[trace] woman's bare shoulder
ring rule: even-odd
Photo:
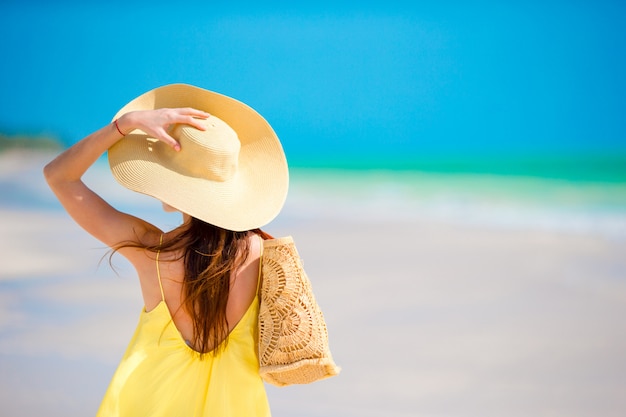
[[[119,247],[118,252],[132,263],[136,268],[147,262],[154,262],[155,257],[154,256],[155,252],[146,248],[154,248],[158,247],[164,234],[160,229],[146,222],[142,222],[142,227],[135,231],[134,238],[128,242],[119,242]],[[154,254],[150,256],[145,255]]]

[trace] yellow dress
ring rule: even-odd
[[[255,298],[242,318],[229,335],[227,347],[215,356],[208,354],[201,360],[196,352],[188,346],[175,326],[165,301],[161,285],[162,300],[151,312],[142,311],[136,331],[114,375],[98,411],[97,417],[171,417],[175,416],[190,417],[208,416],[213,417],[259,417],[271,416],[264,385],[259,375],[259,368],[256,346],[259,299]]]

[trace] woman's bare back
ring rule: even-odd
[[[186,342],[193,348],[192,341],[195,340],[192,317],[183,305],[184,301],[183,293],[184,262],[179,252],[165,252],[159,253],[158,270],[154,253],[143,251],[145,255],[131,260],[137,269],[146,311],[150,311],[158,306],[162,299],[159,283],[159,275],[160,275],[165,301],[177,329]],[[226,310],[226,315],[229,333],[236,326],[248,309],[257,294],[260,265],[261,245],[261,238],[251,232],[249,236],[249,253],[244,264],[236,271],[231,274],[229,295]]]

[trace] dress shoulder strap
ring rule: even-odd
[[[160,248],[162,244],[163,239],[163,235],[162,233],[160,237],[159,248],[156,254],[156,268],[159,285],[161,294],[161,301],[165,301],[164,293],[160,274],[159,262]]]
[[[264,240],[260,235],[259,237],[261,241],[260,247],[259,266],[259,271],[257,279],[257,295],[260,295],[260,291],[262,283],[262,272],[263,262]]]

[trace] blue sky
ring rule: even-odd
[[[324,2],[302,8],[277,4],[238,3],[217,7],[208,2],[155,2],[125,3],[118,1],[85,5],[66,1],[51,4],[9,1],[0,6],[0,53],[3,61],[0,82],[0,132],[51,132],[70,144],[109,121],[118,108],[139,94],[165,83],[186,82],[229,95],[250,104],[268,119],[282,139],[288,154],[299,156],[437,155],[626,152],[626,6],[616,1],[526,2],[415,2],[408,8],[388,4],[364,6],[348,2],[336,7]]]

